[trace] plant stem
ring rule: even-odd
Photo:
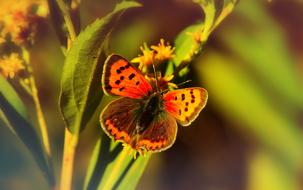
[[[76,149],[78,142],[79,138],[79,134],[77,133],[71,133],[65,126],[65,134],[63,154],[61,171],[60,186],[60,190],[71,190],[72,188],[73,169],[74,165],[74,160]],[[63,15],[65,22],[69,35],[69,37],[67,41],[67,51],[71,48],[72,44],[76,37],[76,34],[74,26],[69,12],[69,8],[65,3],[63,0],[56,0],[57,3]]]
[[[20,79],[19,78],[19,82],[22,87],[25,91],[26,92],[31,96],[32,96],[32,92],[30,88],[26,82],[24,81],[26,80]]]
[[[23,58],[29,75],[28,79],[29,81],[29,85],[26,89],[26,84],[21,83],[25,88],[31,96],[32,96],[35,107],[36,110],[39,127],[42,140],[42,145],[44,148],[44,150],[48,166],[51,173],[51,175],[54,175],[53,167],[52,158],[51,148],[50,144],[48,131],[47,126],[44,115],[42,109],[38,94],[38,92],[34,76],[33,77],[33,72],[32,68],[30,64],[30,56],[28,50],[22,48],[22,52]],[[56,188],[55,176],[50,176],[52,177],[51,182],[52,180],[52,185],[51,183],[53,189],[57,189]]]
[[[72,186],[73,167],[74,163],[74,158],[78,141],[79,136],[71,133],[66,127],[65,129],[65,133],[64,148],[62,164],[61,176],[60,189],[61,190],[70,190]]]
[[[36,111],[37,113],[37,117],[41,134],[44,148],[47,155],[49,161],[50,161],[51,155],[51,150],[49,141],[49,137],[47,127],[44,116],[41,106],[40,101],[38,96],[38,92],[33,74],[32,68],[29,62],[29,54],[27,50],[23,49],[22,51],[25,62],[29,75],[29,84],[31,92],[32,97],[34,102]]]
[[[235,1],[230,2],[221,12],[219,16],[217,18],[212,29],[212,31],[228,16],[233,10],[235,6],[238,1],[239,0],[235,0]]]
[[[51,157],[51,150],[49,140],[48,132],[47,127],[44,116],[42,110],[38,95],[38,90],[37,90],[35,82],[34,77],[31,76],[29,79],[30,80],[30,84],[32,93],[32,95],[35,105],[37,113],[38,120],[40,127],[42,138],[46,153],[47,153],[48,157]]]
[[[62,0],[56,0],[57,3],[63,15],[63,17],[65,21],[65,22],[71,41],[74,41],[76,37],[76,34],[74,26],[70,15],[68,6],[66,6],[65,2]]]

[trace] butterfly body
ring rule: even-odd
[[[113,101],[106,106],[100,116],[101,125],[107,135],[116,140],[121,141],[129,145],[134,149],[140,152],[144,151],[157,152],[162,151],[172,146],[175,140],[177,132],[177,122],[183,126],[187,126],[194,120],[205,105],[207,100],[207,90],[198,87],[169,91],[165,93],[155,90],[138,69],[134,67],[126,60],[120,56],[114,54],[109,56],[105,63],[102,76],[103,90],[105,94],[122,96],[120,98]]]
[[[136,127],[137,132],[140,134],[146,129],[153,120],[159,113],[164,111],[163,108],[163,100],[161,94],[156,92],[157,93],[153,93],[147,100],[142,100],[142,112],[139,113],[140,115],[137,122]]]

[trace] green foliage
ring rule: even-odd
[[[101,72],[102,65],[105,59],[104,56],[100,56],[103,48],[104,48],[104,43],[107,36],[111,30],[111,26],[115,21],[123,10],[133,7],[138,7],[140,4],[130,1],[128,2],[123,2],[117,5],[114,11],[105,17],[97,20],[89,26],[77,37],[67,55],[62,76],[60,100],[60,109],[67,127],[73,133],[78,133],[82,129],[83,129],[91,117],[101,100],[102,96],[100,79],[102,70]]]
[[[220,6],[215,0],[192,0],[196,3],[199,4],[204,14],[204,21],[195,24],[188,27],[179,33],[175,41],[175,56],[173,61],[169,62],[166,71],[166,75],[178,73],[178,76],[181,77],[185,76],[189,72],[188,65],[194,58],[197,55],[201,52],[203,46],[207,41],[209,36],[212,32],[233,9],[238,0],[224,0]]]
[[[168,67],[166,71],[166,75],[173,74],[175,68],[180,66],[183,67],[182,64],[183,64],[185,68],[178,74],[181,76],[185,75],[189,71],[187,67],[188,63],[192,58],[195,55],[200,51],[201,46],[199,42],[195,40],[194,36],[195,34],[199,35],[203,28],[203,24],[201,23],[197,23],[199,24],[192,25],[188,27],[182,31],[180,33],[177,37],[175,41],[175,55],[173,59],[173,61],[169,62]]]
[[[45,153],[42,146],[42,142],[33,126],[29,121],[27,111],[22,101],[14,89],[7,80],[0,76],[0,118],[3,123],[13,132],[30,151],[37,162],[38,165],[45,175],[50,185],[54,184],[53,172],[47,161]]]
[[[116,185],[117,189],[120,190],[128,189],[129,190],[135,189],[138,183],[140,178],[144,171],[151,156],[150,154],[145,156],[141,156],[134,162],[133,162],[127,172],[118,185]]]
[[[56,34],[60,42],[61,46],[65,49],[66,49],[67,36],[66,35],[66,29],[64,25],[64,21],[63,16],[59,8],[59,7],[55,1],[51,0],[47,0],[48,5],[51,19],[52,19],[53,25],[56,32]]]

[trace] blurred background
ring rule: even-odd
[[[190,86],[202,86],[209,91],[209,100],[205,109],[191,126],[187,128],[179,127],[178,135],[175,145],[170,149],[160,154],[153,155],[141,179],[137,189],[192,189],[215,190],[299,190],[303,188],[303,2],[299,0],[241,0],[235,9],[211,35],[203,51],[192,64],[189,76],[193,80]],[[173,44],[177,34],[186,27],[203,19],[200,7],[189,0],[141,0],[143,7],[126,11],[115,27],[110,44],[112,51],[131,60],[139,54],[139,47],[145,42],[149,45],[158,44],[161,37]],[[38,38],[31,50],[31,60],[38,85],[42,105],[53,141],[52,147],[54,151],[56,166],[61,162],[62,154],[64,125],[58,110],[58,98],[60,86],[60,79],[64,58],[60,49],[60,44],[50,23],[45,21],[38,31]],[[10,190],[45,189],[47,183],[24,145],[6,127],[0,127],[0,189]],[[83,131],[76,157],[75,188],[81,189],[91,151],[101,130],[92,124]],[[93,0],[82,0],[80,8],[82,28],[96,19],[112,10],[117,1]],[[28,105],[30,110],[34,110],[30,98],[25,95],[21,96]],[[57,166],[56,173],[60,171]]]

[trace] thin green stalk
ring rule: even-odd
[[[29,83],[26,79],[26,81],[23,79],[19,79],[19,82],[22,87],[26,93],[27,92],[30,96],[32,96],[32,92],[30,88],[28,83]]]
[[[35,107],[40,130],[42,138],[43,145],[49,161],[50,161],[51,155],[51,149],[49,139],[48,131],[44,115],[42,109],[40,101],[38,96],[38,92],[33,74],[32,68],[29,62],[29,54],[27,50],[25,49],[23,49],[22,54],[23,52],[23,57],[25,61],[26,67],[29,74],[29,88],[30,86],[31,93]]]
[[[68,6],[66,6],[65,2],[62,0],[56,0],[57,3],[63,15],[63,17],[65,21],[65,22],[69,35],[71,41],[74,41],[76,37],[76,34],[74,26],[70,15]]]
[[[13,126],[11,124],[8,120],[6,116],[0,108],[0,116],[1,120],[4,124],[10,128],[10,129],[14,134],[15,136],[16,134],[16,133]]]
[[[227,16],[232,12],[235,7],[235,6],[238,1],[239,0],[236,0],[230,3],[225,7],[224,8],[221,12],[217,19],[216,20],[213,27],[211,31],[213,31]]]
[[[38,90],[36,84],[35,79],[33,75],[33,71],[31,66],[30,63],[30,58],[28,50],[24,49],[22,49],[22,53],[23,57],[26,67],[27,71],[29,74],[28,81],[29,79],[29,88],[24,88],[30,91],[28,93],[32,96],[36,111],[40,132],[42,140],[42,145],[44,148],[44,150],[48,166],[50,171],[51,171],[52,175],[54,174],[53,168],[51,147],[50,144],[48,131],[47,126],[44,115],[42,109],[38,94]],[[56,182],[54,181],[52,189],[56,189]]]
[[[65,128],[65,132],[64,137],[65,135],[63,154],[61,170],[60,185],[60,190],[71,190],[72,188],[73,169],[74,165],[74,160],[76,149],[78,142],[79,138],[79,134],[77,133],[74,134],[70,132],[67,128]],[[71,47],[72,43],[76,38],[76,34],[75,30],[69,11],[69,7],[65,4],[63,0],[56,0],[57,3],[63,15],[64,20],[69,34],[69,37],[67,43],[67,52]]]

